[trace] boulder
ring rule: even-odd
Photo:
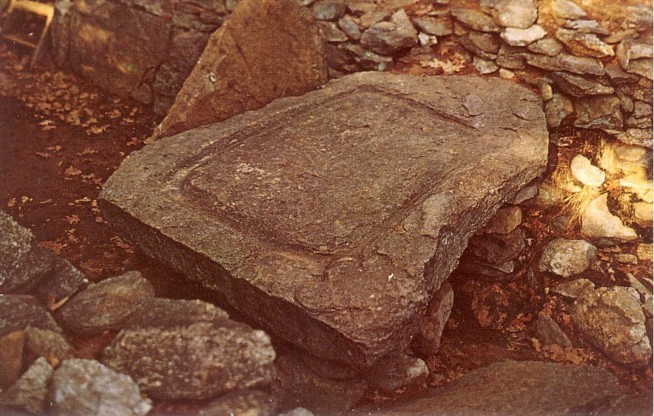
[[[211,36],[203,53],[181,89],[167,115],[154,135],[158,137],[165,137],[203,125],[225,119],[248,110],[260,108],[276,98],[292,95],[298,95],[322,85],[328,77],[319,31],[309,11],[301,7],[296,0],[242,0],[238,5],[228,20]]]
[[[120,234],[149,254],[225,296],[228,302],[262,328],[312,352],[316,356],[368,366],[382,356],[403,350],[410,342],[434,292],[454,269],[471,235],[486,223],[503,203],[543,170],[546,162],[548,137],[539,96],[509,81],[475,77],[423,77],[370,72],[353,74],[331,82],[322,90],[278,100],[263,109],[153,143],[129,156],[104,186],[100,203],[105,214]]]

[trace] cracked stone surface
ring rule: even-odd
[[[540,98],[524,88],[504,80],[473,77],[421,77],[376,73],[357,73],[329,83],[324,89],[298,97],[279,99],[263,109],[167,138],[131,154],[105,185],[101,197],[102,208],[118,232],[148,254],[225,295],[226,300],[261,327],[321,357],[365,367],[387,354],[402,351],[410,342],[432,296],[456,266],[470,236],[490,219],[497,209],[544,169],[547,156],[547,132]]]

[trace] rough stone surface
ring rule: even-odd
[[[550,128],[559,127],[564,119],[574,112],[574,107],[572,101],[565,96],[560,94],[553,94],[552,99],[547,102],[545,109],[547,124]]]
[[[588,14],[574,2],[570,0],[556,0],[554,4],[554,12],[556,16],[561,18],[568,19],[577,19],[585,17]]]
[[[61,308],[61,315],[66,327],[74,332],[82,334],[97,334],[109,330],[120,329],[127,318],[138,306],[142,299],[154,296],[154,290],[151,284],[136,271],[132,271],[122,275],[104,280],[99,283],[91,285],[85,290],[75,296]]]
[[[621,388],[614,376],[606,370],[594,367],[565,364],[526,361],[522,362],[505,361],[472,371],[442,388],[434,389],[425,396],[386,407],[382,409],[368,408],[353,414],[362,415],[424,416],[439,414],[451,416],[462,416],[496,414],[501,415],[557,415],[578,413],[580,408],[585,413],[593,410],[612,398],[621,394]]]
[[[120,328],[146,328],[150,327],[165,328],[171,328],[177,326],[187,326],[199,322],[222,322],[230,317],[225,311],[212,304],[198,300],[187,300],[160,298],[144,298],[123,323]]]
[[[278,97],[301,94],[326,82],[327,72],[318,29],[309,12],[293,0],[242,0],[224,25],[211,36],[204,51],[155,135],[159,137],[164,137],[202,125],[226,119],[236,114],[261,107]]]
[[[557,238],[548,243],[545,247],[539,263],[539,270],[546,271],[564,277],[569,277],[583,272],[589,267],[596,257],[597,253],[596,247],[584,240],[569,240],[561,238]]]
[[[0,337],[0,390],[12,385],[20,377],[23,367],[23,354],[26,335],[24,331],[15,331]]]
[[[89,415],[108,416],[142,416],[148,413],[152,407],[151,401],[142,396],[136,383],[129,376],[115,372],[96,361],[81,359],[71,359],[63,362],[53,375],[48,398],[51,404],[51,409],[54,414],[77,416]]]
[[[574,310],[572,315],[576,326],[589,341],[602,350],[612,359],[618,362],[629,366],[640,367],[645,365],[649,362],[652,352],[646,329],[645,317],[642,311],[637,292],[631,288],[615,286],[610,288],[602,287],[584,293],[575,301]]]
[[[383,55],[392,55],[400,51],[414,46],[418,40],[417,33],[403,9],[391,15],[391,22],[379,22],[367,29],[361,36],[361,44],[373,52]]]
[[[532,52],[549,56],[555,56],[561,53],[564,47],[559,42],[554,39],[546,38],[547,39],[542,39],[528,45],[527,49]]]
[[[508,262],[517,258],[526,246],[524,230],[517,228],[507,234],[486,234],[476,235],[470,239],[464,258],[469,254],[487,263],[498,265]]]
[[[423,382],[428,377],[428,369],[426,363],[421,359],[404,354],[395,354],[381,359],[367,372],[366,377],[373,387],[377,388],[385,392],[390,393],[397,389],[417,385]]]
[[[324,89],[300,97],[280,99],[264,109],[160,141],[130,155],[105,186],[100,202],[104,213],[121,234],[149,254],[226,295],[227,300],[262,327],[311,351],[314,355],[364,366],[372,364],[376,359],[407,346],[433,292],[452,271],[470,236],[492,216],[496,209],[545,167],[548,139],[539,97],[512,82],[474,77],[423,77],[361,72],[329,83]]]
[[[536,41],[544,38],[546,34],[545,30],[541,27],[537,25],[534,25],[526,29],[506,28],[499,36],[508,44],[512,46],[526,46]]]
[[[552,292],[561,296],[566,299],[571,300],[577,299],[581,294],[587,291],[591,290],[595,288],[595,286],[590,280],[581,278],[583,279],[576,279],[561,283],[551,288]]]
[[[508,234],[517,228],[522,222],[522,210],[516,206],[508,206],[500,208],[483,229],[483,232],[487,233]]]
[[[574,124],[578,127],[587,128],[605,129],[610,130],[621,130],[623,123],[623,117],[621,111],[621,107],[619,98],[612,96],[592,96],[580,98],[576,100],[575,105],[577,116]]]
[[[220,396],[205,406],[198,412],[198,416],[223,416],[230,415],[273,416],[277,416],[275,400],[269,394],[262,391],[254,390],[247,390],[245,391],[237,391],[228,393]]]
[[[566,71],[578,74],[587,74],[600,76],[604,75],[605,71],[602,62],[596,59],[587,57],[579,57],[564,53],[553,56],[530,54],[526,54],[526,61],[531,65],[545,70]]]
[[[243,324],[224,319],[222,323],[198,323],[187,326],[167,329],[157,328],[135,329],[122,330],[114,340],[103,352],[102,362],[116,371],[130,375],[149,397],[160,399],[206,399],[234,389],[243,389],[267,384],[272,381],[275,353],[270,343],[270,338],[262,330],[254,330]]]
[[[449,283],[445,282],[435,294],[428,307],[417,334],[412,344],[412,349],[417,352],[424,355],[434,355],[439,351],[442,334],[454,304],[454,291]]]
[[[538,338],[543,346],[554,345],[552,344],[558,345],[564,348],[572,347],[572,343],[565,333],[561,329],[557,323],[549,316],[542,312],[537,315],[536,329]]]
[[[616,55],[612,46],[601,41],[595,34],[582,32],[574,30],[562,29],[563,28],[556,30],[556,38],[560,41],[574,54],[580,56],[587,56],[597,58],[603,58]]]
[[[293,355],[284,354],[277,359],[275,363],[277,378],[274,386],[276,390],[276,396],[280,398],[280,407],[285,408],[291,408],[300,406],[318,414],[341,414],[353,408],[363,397],[368,387],[368,383],[362,379],[331,379],[322,377],[306,366],[302,360]]]
[[[72,358],[73,354],[73,349],[66,340],[60,333],[48,330],[35,328],[28,328],[25,330],[26,336],[25,344],[23,352],[24,360],[29,363],[35,360],[39,357],[45,357],[53,365],[57,365],[65,359]]]
[[[0,337],[11,332],[25,329],[29,327],[45,329],[57,332],[63,332],[48,312],[33,296],[25,295],[0,295]]]
[[[582,227],[581,232],[585,237],[592,238],[611,238],[623,241],[632,241],[639,237],[632,228],[625,226],[621,219],[610,212],[607,205],[608,195],[605,193],[594,199],[587,207],[582,215]]]
[[[36,246],[36,241],[30,230],[21,226],[10,216],[4,212],[0,210],[0,293],[7,293],[18,294],[32,291],[39,294],[41,299],[49,296],[56,301],[71,295],[82,285],[87,282],[84,276],[67,261],[57,257],[51,252]]]
[[[476,10],[470,9],[456,8],[451,10],[452,16],[465,25],[475,30],[483,32],[499,32],[502,28],[496,24],[492,17]]]
[[[581,97],[591,95],[604,95],[614,93],[614,88],[612,87],[590,78],[570,74],[565,72],[555,71],[548,74],[558,88],[565,93],[577,97]]]
[[[538,16],[538,11],[533,0],[503,0],[495,7],[498,13],[497,18],[498,23],[503,26],[524,29],[528,28],[535,23]]]
[[[46,399],[48,391],[48,385],[53,373],[52,367],[45,358],[38,358],[30,367],[21,377],[21,378],[6,391],[0,395],[0,404],[9,407],[27,411],[32,414],[44,414],[46,410]]]
[[[453,34],[453,25],[451,19],[440,17],[442,18],[435,18],[431,19],[427,18],[417,18],[413,19],[413,23],[422,31],[430,35],[439,36],[447,36]]]

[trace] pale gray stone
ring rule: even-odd
[[[582,273],[589,268],[592,263],[596,258],[597,252],[597,248],[591,244],[584,240],[569,240],[561,238],[557,238],[549,242],[544,249],[539,264],[539,270],[552,273],[562,277],[568,277]]]
[[[512,46],[526,46],[545,37],[546,33],[542,27],[538,25],[534,25],[526,29],[506,28],[499,36],[508,44]]]
[[[498,13],[497,18],[498,23],[503,26],[516,28],[525,29],[531,26],[535,23],[538,16],[538,11],[533,0],[503,0],[496,5],[495,7]]]
[[[614,239],[622,241],[631,241],[639,238],[634,230],[624,225],[621,219],[610,212],[607,205],[608,194],[604,193],[593,200],[587,207],[582,215],[582,227],[581,232],[585,237],[592,238],[603,238]]]

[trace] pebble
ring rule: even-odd
[[[436,36],[430,35],[423,33],[419,33],[418,36],[418,40],[421,47],[437,45],[438,41]]]
[[[484,59],[474,55],[473,60],[473,65],[476,70],[481,74],[489,74],[497,71],[499,68],[493,61]]]
[[[460,22],[472,29],[483,32],[499,32],[502,28],[496,24],[492,17],[479,11],[477,11],[472,9],[456,8],[451,10],[452,16]]]
[[[585,56],[597,58],[603,58],[616,55],[612,47],[612,46],[603,42],[594,33],[585,33],[561,28],[556,31],[556,38],[564,44],[567,48],[571,50],[573,54],[580,56]]]
[[[138,306],[141,300],[154,296],[154,290],[151,284],[136,271],[131,271],[120,276],[109,278],[89,287],[72,298],[60,309],[62,319],[68,329],[80,334],[98,334],[108,330],[120,329],[123,323]]]
[[[604,172],[599,168],[593,165],[589,159],[582,155],[577,155],[571,160],[570,167],[571,171],[574,177],[584,185],[592,187],[599,187],[604,183],[606,176]]]
[[[532,52],[549,56],[555,56],[561,53],[563,49],[563,45],[555,39],[547,38],[546,39],[542,39],[528,45],[527,49]]]
[[[506,0],[501,2],[496,6],[497,14],[497,21],[501,26],[514,28],[525,29],[531,26],[535,23],[538,16],[538,11],[533,0]]]
[[[612,288],[602,287],[583,293],[575,302],[572,316],[577,328],[591,343],[604,352],[612,359],[622,364],[636,368],[644,366],[649,362],[652,352],[651,346],[647,334],[645,320],[636,289],[617,286]]]
[[[534,25],[526,29],[507,28],[499,35],[505,42],[511,46],[526,46],[534,42],[544,38],[547,33],[540,25]]]
[[[504,68],[500,68],[499,73],[500,78],[509,80],[515,78],[515,74],[514,72]]]
[[[615,91],[613,87],[606,85],[595,79],[560,71],[554,71],[549,74],[550,77],[561,91],[567,94],[577,97],[582,97],[592,95],[606,95],[614,93]]]
[[[547,125],[551,128],[559,127],[562,121],[568,116],[574,112],[574,109],[572,101],[563,95],[554,93],[552,99],[547,102],[545,109]]]
[[[150,400],[141,395],[137,384],[127,375],[118,373],[93,360],[79,359],[70,359],[64,361],[52,377],[48,399],[54,414],[63,415],[87,415],[110,416],[116,415],[127,416],[144,416],[153,408]]]
[[[584,240],[569,240],[561,238],[557,238],[549,242],[544,249],[539,264],[539,270],[542,272],[549,272],[564,277],[568,277],[579,274],[588,269],[597,256],[597,248],[591,244]]]
[[[556,0],[554,7],[554,12],[557,17],[565,19],[577,19],[585,17],[588,14],[576,4],[572,1],[568,0]]]
[[[587,207],[582,215],[582,225],[581,234],[588,238],[601,238],[614,239],[622,241],[633,241],[639,237],[634,230],[624,225],[621,219],[610,212],[607,205],[608,194],[604,193],[593,200]]]
[[[10,388],[0,395],[0,404],[11,408],[23,410],[31,414],[46,414],[47,402],[48,386],[54,372],[52,367],[45,358],[39,358],[28,369]]]
[[[419,385],[427,378],[429,372],[426,364],[423,360],[404,354],[396,354],[381,358],[366,374],[366,378],[371,385],[386,393],[390,393],[400,388]]]

